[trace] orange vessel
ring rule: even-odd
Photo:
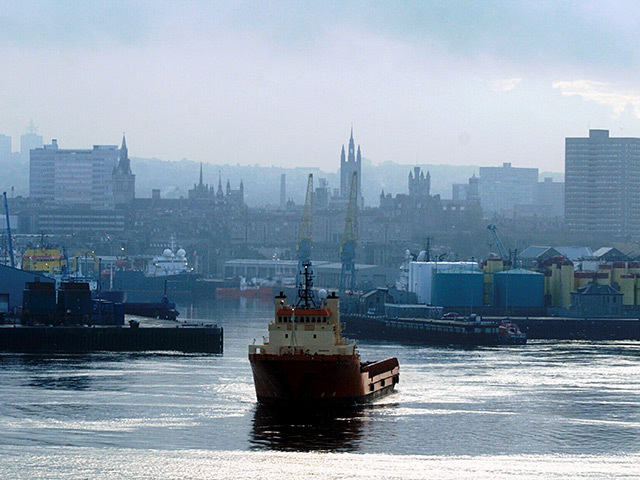
[[[310,264],[304,264],[304,284],[299,288],[297,305],[288,305],[283,293],[275,297],[275,319],[268,327],[269,336],[261,345],[249,345],[249,356],[258,401],[262,403],[303,406],[313,403],[333,405],[352,405],[365,403],[391,392],[399,380],[399,364],[395,357],[376,362],[361,362],[356,345],[341,335],[341,328],[338,297],[334,293],[328,296],[321,291],[318,302],[313,297]]]

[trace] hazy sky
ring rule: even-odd
[[[640,1],[543,1],[308,2],[60,1],[4,1],[0,13],[0,132],[13,136],[13,150],[19,150],[19,137],[32,119],[47,143],[57,137],[61,148],[89,148],[94,144],[118,144],[124,130],[131,156],[217,163],[320,167],[327,171],[337,171],[341,145],[347,142],[351,125],[364,156],[373,162],[499,165],[503,162],[555,171],[564,171],[564,137],[588,135],[588,128],[606,128],[615,136],[640,136]]]

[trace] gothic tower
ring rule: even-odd
[[[130,160],[128,156],[128,149],[126,143],[125,135],[123,134],[122,144],[120,151],[120,157],[117,165],[112,174],[113,186],[114,204],[127,204],[133,202],[135,195],[135,176],[132,172],[130,165]]]
[[[348,149],[348,156],[345,156],[345,151],[344,144],[342,147],[340,169],[340,196],[343,198],[348,198],[351,181],[353,173],[357,173],[357,182],[359,206],[363,206],[362,200],[361,179],[361,152],[359,144],[356,153],[352,126]]]

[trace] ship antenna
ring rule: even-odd
[[[298,300],[295,307],[303,306],[303,308],[317,308],[312,288],[313,286],[313,273],[310,269],[311,263],[307,261],[303,263],[303,271],[299,272],[302,276],[302,280],[299,285],[298,290]]]

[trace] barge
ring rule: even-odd
[[[508,330],[501,329],[499,321],[483,319],[480,315],[474,314],[464,317],[453,314],[446,314],[442,319],[404,318],[356,314],[342,314],[345,321],[345,333],[354,337],[362,339],[385,340],[421,344],[475,346],[509,344],[521,344],[526,343],[526,335],[519,334],[516,342]]]

